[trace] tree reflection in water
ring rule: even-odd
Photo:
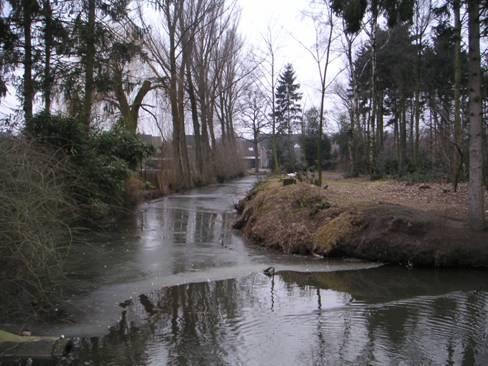
[[[486,274],[482,272],[459,272],[406,271],[402,269],[384,268],[375,270],[325,273],[280,272],[271,278],[258,274],[239,279],[189,284],[163,289],[156,293],[141,296],[138,303],[129,306],[118,325],[113,327],[108,335],[98,340],[84,340],[83,359],[98,365],[151,365],[156,364],[185,365],[247,365],[402,364],[488,364],[488,347],[486,343],[486,332],[488,328],[488,298]],[[136,325],[131,321],[131,316],[144,319]]]

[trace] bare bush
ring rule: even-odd
[[[176,167],[176,162],[174,159],[172,144],[168,142],[163,144],[161,158],[160,162],[158,180],[158,187],[161,193],[168,194],[175,191],[179,189],[181,185],[181,181],[179,179]]]
[[[0,150],[2,157],[0,161],[0,302],[3,316],[11,314],[19,309],[19,305],[32,304],[39,310],[53,301],[57,292],[57,285],[63,274],[62,265],[71,243],[71,231],[65,219],[74,216],[72,206],[66,198],[62,176],[65,170],[64,163],[52,155],[43,151],[22,139],[1,137],[0,142]]]
[[[241,154],[233,143],[227,143],[225,144],[220,144],[215,147],[215,176],[218,181],[223,181],[232,178],[244,175],[246,171],[246,166]]]

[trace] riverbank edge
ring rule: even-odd
[[[194,189],[203,188],[217,184],[224,184],[233,180],[246,177],[247,176],[263,176],[267,174],[266,172],[258,173],[247,171],[246,172],[220,180],[216,179],[206,183],[199,184],[195,184],[189,187],[185,188],[169,190],[151,189],[141,189],[137,192],[135,200],[136,205],[139,204],[149,202],[155,200],[175,194],[183,194],[190,191]]]
[[[327,190],[302,182],[286,185],[278,178],[272,177],[260,183],[243,199],[237,204],[238,217],[234,224],[234,228],[241,230],[245,236],[256,244],[290,254],[301,254],[328,257],[352,257],[367,260],[412,267],[457,268],[477,268],[488,269],[488,232],[474,232],[467,228],[464,222],[443,217],[435,213],[422,211],[396,204],[380,202],[350,202],[343,204],[329,201]]]

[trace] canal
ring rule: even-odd
[[[284,255],[267,251],[244,240],[231,226],[235,216],[234,205],[256,183],[254,176],[169,196],[144,204],[113,232],[91,238],[68,267],[72,290],[63,306],[71,317],[62,323],[35,325],[36,334],[78,337],[76,359],[71,363],[83,365],[317,365],[403,365],[418,364],[441,365],[488,365],[488,275],[484,271],[412,270],[349,259],[326,259]],[[271,265],[277,273],[267,277],[262,271]]]

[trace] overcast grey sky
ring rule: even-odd
[[[315,30],[312,19],[304,15],[304,11],[310,10],[312,0],[237,0],[241,10],[240,31],[245,40],[247,46],[252,46],[258,49],[264,49],[263,35],[267,34],[268,26],[273,32],[273,36],[276,40],[277,55],[277,67],[279,72],[286,63],[293,63],[297,76],[297,81],[301,84],[301,88],[304,95],[303,102],[305,108],[319,104],[320,93],[318,89],[320,84],[317,67],[312,57],[301,44],[310,47],[315,43]],[[342,60],[337,59],[331,69],[329,74],[332,78],[341,68]],[[327,105],[329,110],[334,107],[334,103],[329,96]]]
[[[265,49],[263,37],[271,29],[275,42],[276,54],[276,66],[278,73],[286,63],[292,63],[296,71],[297,80],[301,85],[303,96],[302,104],[305,109],[320,103],[319,81],[317,66],[311,56],[300,43],[307,46],[312,46],[315,41],[315,32],[313,21],[303,13],[309,9],[313,0],[237,0],[237,6],[241,9],[240,26],[240,32],[245,42],[246,49],[252,48],[257,51]],[[5,113],[19,107],[13,87],[8,98],[2,99],[0,108],[1,112]],[[341,67],[342,60],[337,60],[330,71],[329,75],[334,76]],[[334,109],[334,103],[332,98],[328,96],[325,109]],[[146,132],[154,133],[153,128],[145,127]],[[330,125],[326,127],[335,127]]]

